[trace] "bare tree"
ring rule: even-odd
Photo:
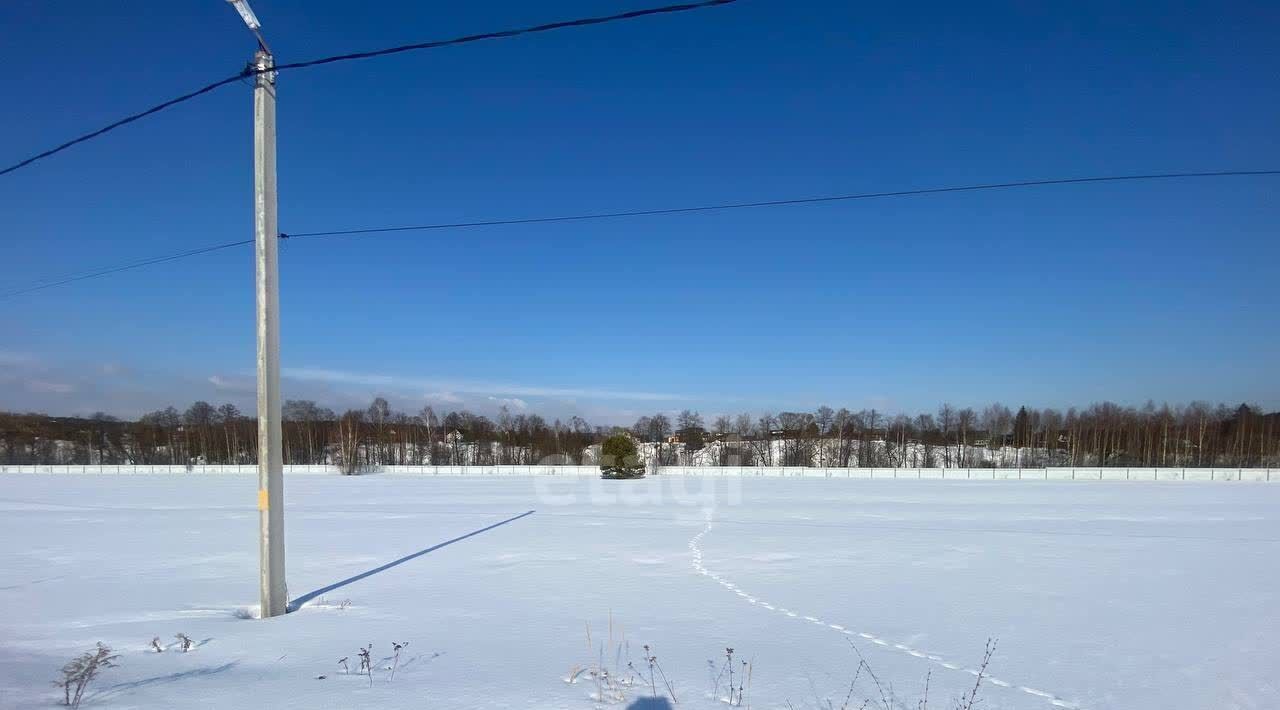
[[[988,437],[988,447],[994,450],[1001,447],[1006,443],[1005,439],[1009,432],[1012,416],[1012,412],[1002,404],[996,403],[984,408],[981,417],[981,426],[986,430]]]
[[[937,425],[933,416],[929,414],[919,414],[915,419],[916,428],[921,441],[921,460],[914,465],[922,467],[932,467],[936,465],[935,448],[936,444],[940,439]]]
[[[646,416],[640,416],[630,429],[633,436],[640,442],[652,442],[653,430],[651,417]]]
[[[343,474],[350,475],[359,471],[362,464],[362,430],[364,422],[364,412],[352,409],[346,412],[338,422],[338,445],[336,455],[337,462]]]
[[[658,463],[660,465],[674,465],[674,449],[667,444],[667,439],[672,433],[672,427],[669,419],[663,413],[658,413],[649,419],[649,440],[656,443]]]
[[[421,424],[425,429],[425,445],[426,453],[425,457],[421,457],[427,464],[432,465],[436,463],[435,453],[437,432],[441,426],[432,406],[428,405],[423,407],[419,414],[419,420]]]
[[[756,421],[751,442],[755,454],[755,458],[761,466],[773,466],[775,460],[773,442],[776,419],[771,413],[765,412]]]
[[[815,410],[814,419],[818,426],[820,434],[827,435],[830,431],[835,415],[834,411],[830,406],[822,405]]]
[[[801,412],[780,412],[776,420],[782,432],[782,466],[812,466],[814,461],[815,442],[819,433],[812,414]]]
[[[975,411],[971,408],[966,408],[959,410],[956,414],[956,422],[958,430],[959,440],[959,452],[958,465],[961,467],[969,467],[971,463],[969,455],[968,442],[968,437],[976,422],[977,417]]]
[[[939,407],[937,420],[941,430],[943,440],[944,452],[944,466],[951,467],[952,461],[949,445],[950,436],[954,426],[956,418],[955,408],[950,403],[945,403]]]
[[[120,657],[109,647],[98,641],[96,648],[81,655],[67,663],[61,670],[62,678],[54,684],[64,689],[64,704],[77,709],[82,702],[84,692],[88,686],[102,671],[116,666],[115,661]]]

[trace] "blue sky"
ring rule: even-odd
[[[706,214],[285,243],[281,253],[285,397],[312,397],[338,409],[383,393],[404,409],[507,406],[606,422],[690,406],[706,413],[831,405],[905,412],[996,401],[1054,406],[1203,399],[1280,406],[1277,178],[1064,187]],[[286,73],[279,84],[280,228],[286,232],[630,209],[1094,174],[1264,168],[1280,166],[1280,57],[1276,3],[879,4],[745,0],[729,7]],[[195,400],[252,402],[252,253],[245,248],[40,292],[2,303],[0,330],[0,408],[128,413]],[[251,236],[251,90],[236,84],[0,179],[0,275],[5,286]],[[181,3],[25,2],[5,3],[0,147],[4,164],[244,66],[254,43],[222,0]],[[646,6],[642,2],[442,3],[255,0],[254,6],[280,62]]]

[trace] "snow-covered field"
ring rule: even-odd
[[[257,596],[257,515],[254,476],[5,476],[0,485],[0,707],[52,707],[62,696],[51,684],[64,661],[104,640],[122,656],[88,692],[84,707],[592,708],[598,684],[584,673],[568,684],[571,668],[603,662],[627,679],[627,654],[643,673],[619,708],[648,692],[642,644],[649,644],[683,708],[724,708],[725,681],[714,682],[728,646],[752,667],[743,705],[765,708],[842,706],[861,651],[883,686],[914,710],[929,678],[929,708],[949,708],[974,682],[988,636],[999,639],[980,692],[981,708],[1204,709],[1280,708],[1280,486],[1261,483],[1201,483],[678,478],[607,482],[576,478],[290,477],[286,480],[289,584],[295,599],[428,550],[315,597],[296,612],[270,621],[242,618]],[[358,648],[373,643],[373,679],[355,675]],[[881,695],[864,671],[850,706]],[[394,641],[409,641],[393,680],[385,669]],[[180,631],[198,644],[186,654],[172,644]],[[345,656],[353,674],[343,674],[336,661]],[[157,635],[167,651],[148,650]]]

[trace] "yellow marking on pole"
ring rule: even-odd
[[[269,506],[268,491],[265,489],[258,489],[258,508],[260,511],[264,511],[268,510]]]

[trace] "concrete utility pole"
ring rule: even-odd
[[[288,599],[285,578],[283,484],[279,337],[278,236],[276,180],[276,114],[275,71],[257,74],[254,94],[255,249],[257,338],[257,389],[259,493],[258,502],[261,529],[260,552],[260,580],[262,617],[271,617],[285,613]],[[259,51],[254,58],[258,69],[273,67],[273,57],[265,51]]]
[[[254,164],[255,282],[256,304],[258,457],[259,481],[257,499],[260,521],[260,585],[261,617],[266,618],[286,614],[288,600],[285,580],[283,482],[280,383],[277,198],[276,193],[276,72],[268,70],[274,67],[274,60],[260,32],[260,24],[245,0],[229,0],[258,40],[259,47],[252,64],[256,70],[254,94]]]

